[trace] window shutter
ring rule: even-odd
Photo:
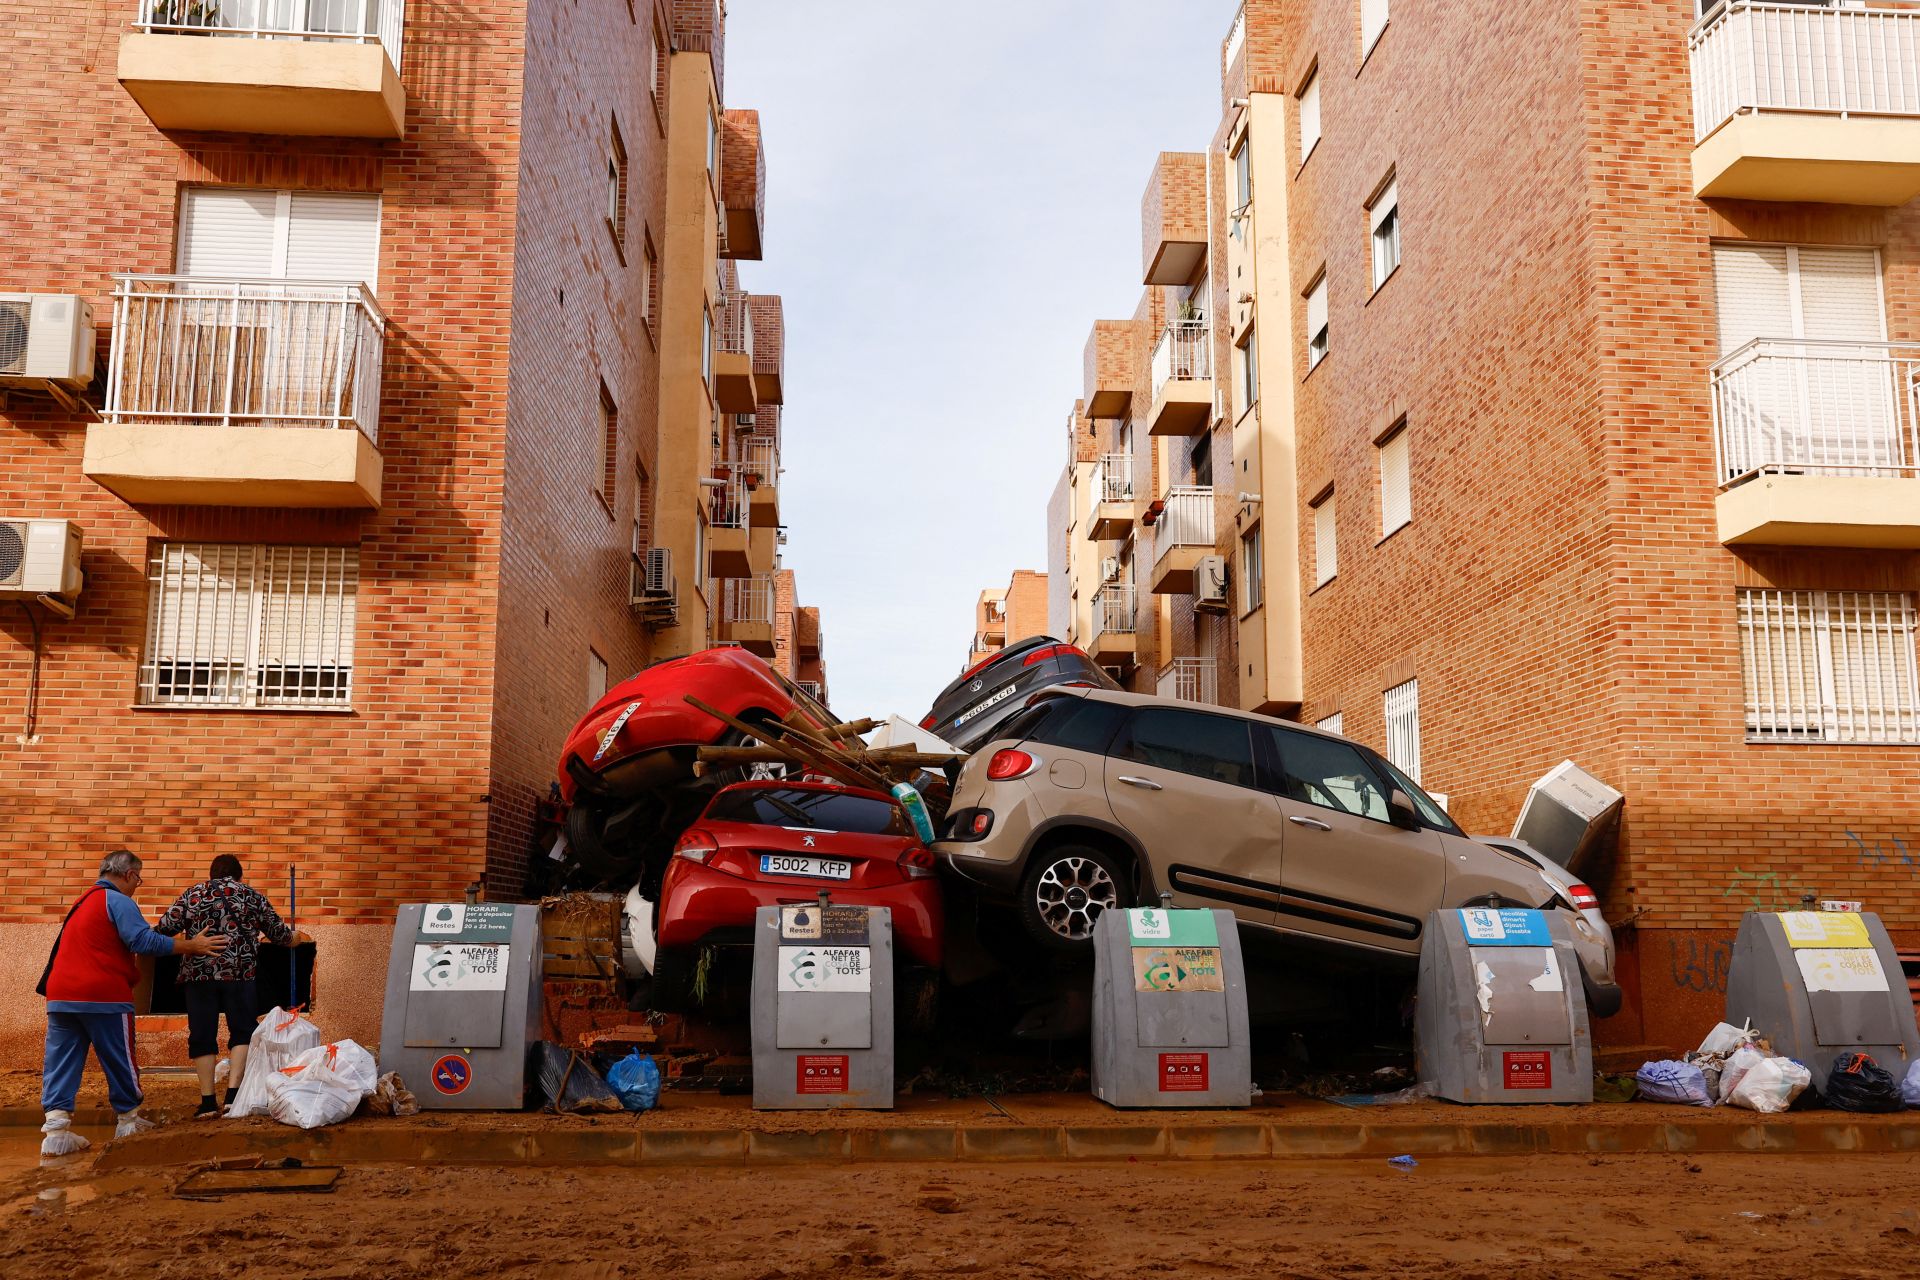
[[[150,629],[150,652],[164,661],[183,662],[244,663],[248,650],[252,565],[251,547],[234,545],[175,546],[157,548],[153,585],[158,595]]]
[[[1320,98],[1317,72],[1298,96],[1298,106],[1300,133],[1300,158],[1303,162],[1313,149],[1321,135]]]
[[[307,668],[352,666],[357,583],[357,548],[343,547],[266,546],[259,549],[261,561],[262,636],[260,660],[262,665]]]
[[[267,190],[189,188],[183,192],[181,224],[177,256],[177,271],[184,275],[255,278],[275,275],[278,192]]]
[[[379,246],[380,199],[376,196],[317,193],[294,193],[290,202],[285,275],[291,279],[363,281],[370,289],[377,286]]]
[[[1307,332],[1310,338],[1328,325],[1327,281],[1323,276],[1308,295],[1306,303],[1306,314]]]
[[[1389,0],[1361,0],[1362,46],[1363,57],[1372,48],[1388,24],[1389,12]]]
[[[1721,353],[1725,354],[1758,337],[1783,338],[1795,336],[1788,251],[1785,247],[1716,244],[1713,249],[1717,320]]]
[[[1336,498],[1330,496],[1314,509],[1314,533],[1316,577],[1316,586],[1333,578],[1337,572]]]
[[[1401,430],[1379,448],[1382,535],[1390,533],[1410,522],[1410,461],[1407,431]]]
[[[1796,337],[1875,342],[1883,340],[1880,274],[1877,254],[1872,250],[1814,247],[1797,248],[1802,330]]]

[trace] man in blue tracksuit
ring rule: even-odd
[[[142,882],[141,858],[119,849],[102,860],[98,881],[71,909],[56,942],[39,990],[47,999],[48,1024],[43,1082],[43,1155],[61,1155],[84,1149],[89,1143],[69,1128],[89,1046],[107,1078],[110,1101],[118,1118],[116,1138],[153,1127],[137,1113],[143,1098],[133,1054],[133,995],[140,976],[135,956],[168,954],[209,955],[225,949],[227,939],[215,934],[169,938],[151,930],[131,896]]]

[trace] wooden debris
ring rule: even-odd
[[[343,1170],[342,1166],[298,1166],[300,1167],[209,1168],[196,1171],[175,1188],[174,1195],[184,1198],[210,1198],[232,1194],[254,1192],[280,1193],[297,1192],[319,1193],[332,1191]]]

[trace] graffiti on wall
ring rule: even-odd
[[[1722,897],[1738,898],[1744,905],[1742,909],[1763,912],[1796,910],[1811,891],[1799,884],[1787,882],[1778,871],[1746,871],[1736,866],[1728,884],[1723,888]]]
[[[1889,837],[1891,847],[1877,840],[1872,845],[1850,829],[1844,833],[1858,851],[1858,865],[1869,868],[1890,867],[1920,867],[1920,860],[1899,836]]]
[[[1671,980],[1678,989],[1699,993],[1725,993],[1733,948],[1729,942],[1687,938],[1668,940]]]

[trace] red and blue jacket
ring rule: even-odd
[[[135,956],[171,954],[174,940],[151,930],[135,902],[102,879],[83,898],[63,928],[47,982],[46,996],[49,1013],[133,1013],[133,991],[140,978]]]

